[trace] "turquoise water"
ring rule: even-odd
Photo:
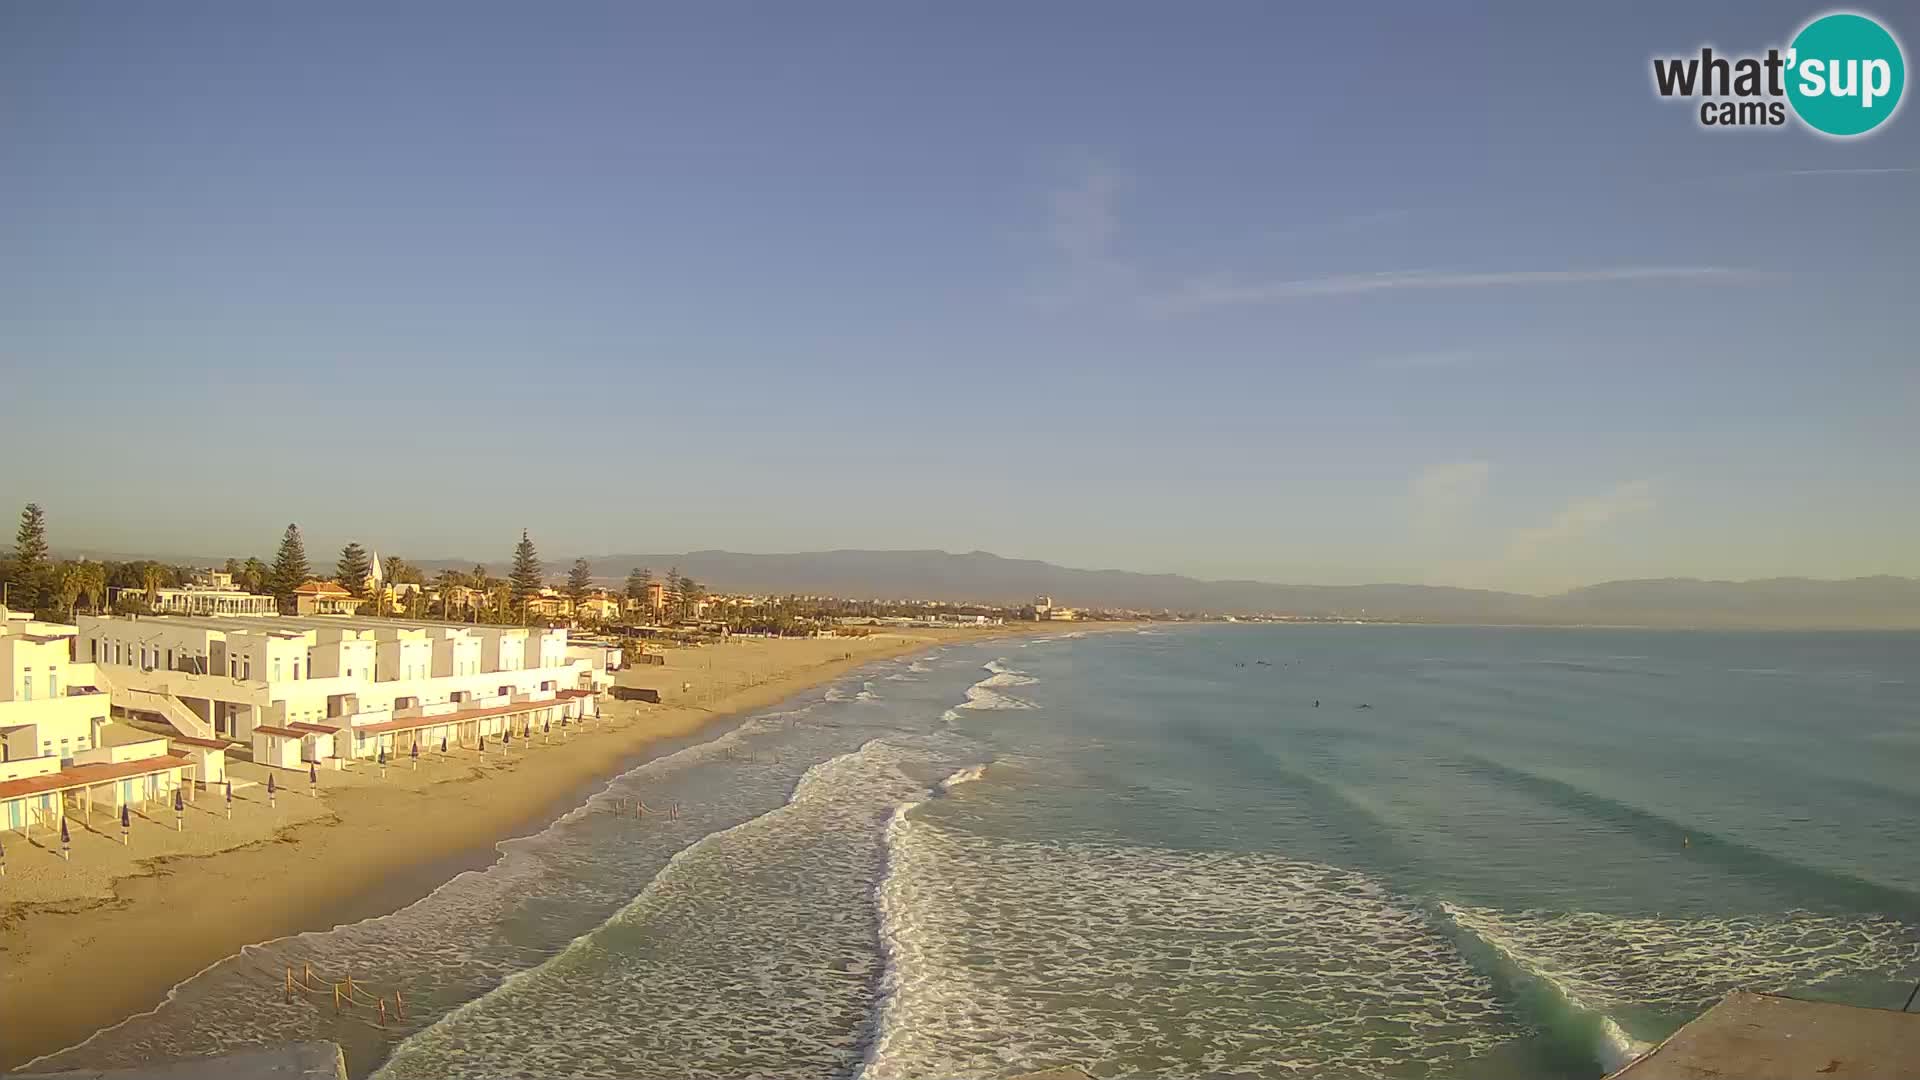
[[[102,1065],[274,1039],[332,1037],[346,1041],[355,1074],[394,1078],[530,1076],[992,1077],[1074,1062],[1100,1075],[1595,1078],[1737,986],[1897,1008],[1920,973],[1920,634],[1812,635],[1366,626],[1182,627],[948,648],[881,666],[752,718],[724,737],[642,766],[542,833],[503,845],[501,861],[392,916],[257,947],[181,985],[171,1002],[42,1065]],[[362,983],[405,986],[418,1016],[403,1030],[378,1031],[261,994],[287,963],[327,966],[349,953]],[[633,797],[684,804],[679,822],[616,813]]]

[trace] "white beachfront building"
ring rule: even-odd
[[[0,607],[0,829],[30,832],[35,826],[57,830],[71,798],[88,811],[97,803],[110,808],[129,802],[164,798],[181,783],[181,777],[218,754],[204,750],[200,761],[190,759],[193,752],[173,750],[167,738],[111,728],[108,694],[102,692],[96,665],[72,660],[75,626],[38,621]],[[120,737],[107,738],[110,729],[120,731]]]
[[[481,626],[350,616],[277,616],[241,618],[82,616],[76,646],[79,659],[97,664],[116,707],[157,716],[187,736],[252,742],[257,762],[289,767],[408,753],[414,745],[469,742],[511,730],[521,733],[594,713],[594,696],[607,678],[586,659],[569,659],[565,629]]]
[[[108,696],[98,689],[95,665],[73,662],[71,651],[76,628],[71,625],[38,621],[0,606],[0,762],[46,756],[62,762],[97,746],[101,729],[109,722]]]

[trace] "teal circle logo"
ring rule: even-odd
[[[1897,40],[1874,19],[1851,13],[1833,13],[1814,20],[1800,31],[1790,45],[1787,93],[1796,114],[1813,129],[1831,136],[1848,137],[1868,133],[1888,119],[1898,108],[1904,86],[1904,58]]]

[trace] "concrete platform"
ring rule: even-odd
[[[328,1041],[314,1041],[208,1057],[192,1058],[150,1064],[127,1069],[70,1071],[55,1073],[10,1073],[7,1080],[347,1080],[343,1051],[338,1044]]]
[[[1612,1075],[1611,1080],[1908,1080],[1920,1076],[1920,1015],[1736,991],[1681,1029],[1654,1050]]]

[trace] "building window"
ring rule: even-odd
[[[175,661],[174,650],[169,648],[166,653],[166,666],[168,670],[174,669]]]
[[[59,685],[57,672],[50,668],[48,672],[48,696],[56,699],[59,695]]]
[[[33,681],[33,677],[31,673],[24,674],[23,689],[23,700],[30,701],[34,700]]]
[[[281,681],[281,661],[276,657],[273,662],[272,675],[274,681],[277,682]]]
[[[90,640],[90,662],[98,662],[99,656],[99,641],[97,638]]]

